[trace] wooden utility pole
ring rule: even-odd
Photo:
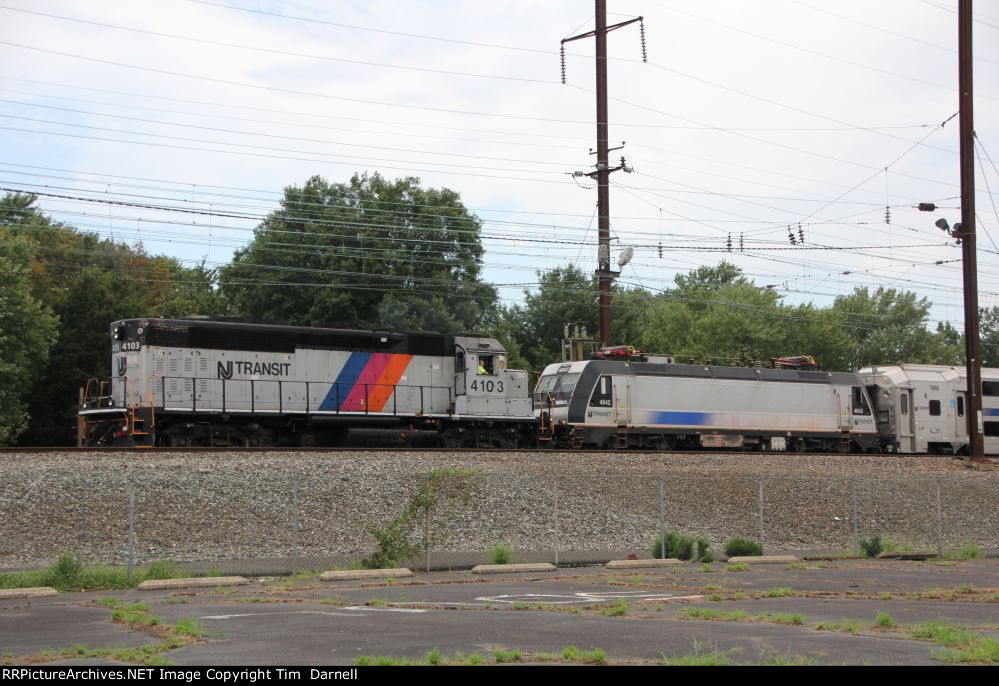
[[[965,327],[969,452],[973,460],[984,460],[984,438],[983,434],[981,364],[977,278],[976,234],[975,223],[975,185],[974,152],[972,40],[972,0],[959,0],[958,14],[959,26],[959,84],[961,195],[961,229],[959,233],[962,242],[963,260]]]
[[[606,345],[612,344],[611,315],[611,287],[613,278],[619,274],[610,270],[610,222],[609,199],[609,174],[620,169],[630,171],[622,158],[621,164],[613,169],[609,166],[608,119],[607,36],[609,32],[636,22],[642,22],[642,16],[607,27],[606,18],[606,0],[595,0],[595,30],[562,40],[563,64],[563,83],[565,82],[564,71],[564,43],[590,37],[595,37],[596,55],[596,122],[597,128],[596,171],[586,174],[597,181],[598,189],[598,268],[596,272],[599,294],[599,336],[602,343]],[[644,27],[642,37],[643,61],[645,56]]]

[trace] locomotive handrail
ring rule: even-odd
[[[452,397],[452,388],[448,386],[405,384],[352,384],[334,381],[267,379],[228,379],[208,377],[173,376],[153,376],[150,381],[161,383],[159,405],[161,409],[173,405],[190,403],[191,412],[206,412],[217,411],[223,413],[238,409],[232,405],[248,402],[251,414],[257,412],[258,402],[276,405],[278,412],[283,414],[286,409],[284,393],[289,384],[305,386],[304,399],[304,414],[309,415],[318,412],[339,414],[343,412],[362,412],[366,414],[383,414],[397,415],[399,411],[398,390],[419,389],[420,399],[420,414],[426,414],[426,396],[424,391],[447,391],[449,404]],[[221,385],[221,407],[213,407],[210,401],[206,404],[203,397],[199,407],[198,382],[209,382]],[[383,402],[387,402],[390,394],[392,398],[391,412],[370,409],[373,390],[384,389],[388,391]],[[312,391],[315,386],[323,387],[326,398],[333,401],[328,410],[316,409],[312,403]],[[233,384],[249,384],[249,399],[232,402],[228,387]],[[258,398],[258,391],[260,383],[277,385],[277,398],[273,400]],[[178,392],[169,392],[170,396],[189,396],[168,398],[168,385],[169,381],[180,381],[183,385]],[[361,397],[350,400],[355,388],[360,391]],[[341,393],[341,387],[348,387],[348,393]],[[190,382],[190,392],[183,388]],[[155,393],[151,389],[150,394],[155,398]]]

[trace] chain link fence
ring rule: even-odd
[[[464,568],[491,561],[491,549],[502,544],[512,550],[514,562],[544,561],[564,565],[602,562],[627,556],[648,557],[659,532],[673,531],[707,539],[717,557],[727,540],[737,535],[762,541],[766,552],[856,551],[860,540],[875,535],[912,549],[948,551],[969,542],[987,550],[999,548],[999,532],[993,524],[999,507],[999,480],[955,477],[939,478],[856,479],[737,476],[677,476],[666,473],[634,476],[476,474],[466,483],[428,491],[427,472],[390,476],[378,473],[344,473],[334,464],[307,474],[241,467],[185,470],[180,466],[136,477],[135,473],[90,480],[69,468],[0,484],[0,571],[44,567],[66,551],[90,564],[141,565],[165,559],[192,573],[267,575],[358,566],[379,547],[378,538],[395,529],[412,545],[402,563],[417,569]]]

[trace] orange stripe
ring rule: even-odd
[[[394,387],[399,381],[409,364],[413,356],[406,354],[394,354],[377,381],[377,385],[369,389],[368,400],[368,411],[373,412],[381,412],[394,391]]]

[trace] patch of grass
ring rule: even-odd
[[[388,607],[388,602],[384,599],[377,598],[373,598],[366,601],[365,605],[372,607]]]
[[[198,624],[196,618],[192,617],[186,617],[178,620],[173,626],[171,630],[171,634],[178,637],[203,638],[208,636],[208,630]]]
[[[727,657],[716,649],[705,653],[697,653],[676,657],[670,657],[663,655],[659,663],[666,666],[728,666],[730,663]]]
[[[355,658],[355,666],[414,666],[416,663],[405,658],[399,658],[384,656],[370,656],[365,655]]]
[[[747,556],[761,556],[763,553],[762,544],[753,539],[742,537],[735,537],[726,542],[724,549],[726,557]]]
[[[722,595],[715,593],[710,594],[706,597],[708,601],[716,602],[720,602],[724,599]]]
[[[858,542],[861,549],[868,558],[875,558],[879,554],[884,551],[884,546],[882,541],[880,535],[875,535],[868,539],[862,539]]]
[[[798,655],[793,658],[781,655],[772,655],[756,663],[760,666],[811,666],[815,664],[814,659],[802,655]]]
[[[493,652],[493,656],[496,663],[505,663],[520,662],[522,658],[522,651],[514,649],[509,651],[505,650],[497,650]]]
[[[933,622],[928,622],[911,628],[908,634],[914,638],[927,639],[945,648],[931,652],[932,658],[954,664],[999,664],[999,642],[995,639],[961,627]]]
[[[982,556],[981,548],[974,543],[970,542],[965,542],[958,550],[949,551],[945,557],[949,560],[962,560],[977,559]]]
[[[707,563],[703,563],[700,568],[700,571],[703,572],[710,573],[714,571],[711,566]]]
[[[843,618],[839,628],[844,632],[856,635],[860,634],[862,625],[859,620],[847,618]]]
[[[727,572],[743,572],[750,571],[751,568],[749,564],[745,563],[731,563],[726,565],[725,570]]]
[[[574,645],[570,645],[563,648],[562,657],[565,661],[593,664],[602,664],[606,663],[606,653],[601,649],[595,649],[588,651],[584,651]]]
[[[445,661],[439,650],[433,649],[426,654],[425,660],[426,664],[433,666],[443,665]]]
[[[513,604],[513,610],[524,610],[529,609],[530,605],[525,602],[518,601]]]
[[[471,653],[467,656],[457,652],[454,658],[457,663],[463,666],[484,666],[488,664],[488,661],[486,657],[478,653]]]
[[[491,548],[489,552],[490,563],[494,565],[502,565],[511,564],[513,557],[513,549],[509,544],[503,543],[498,543]]]
[[[119,599],[112,597],[106,597],[100,599],[95,602],[96,605],[104,607],[112,608],[117,607],[120,603]]]
[[[622,598],[618,598],[612,605],[601,608],[601,614],[610,617],[622,616],[627,614],[629,610],[629,606],[626,600]]]
[[[719,621],[740,621],[747,620],[751,617],[747,612],[739,610],[729,612],[718,610],[690,607],[686,607],[683,611],[682,616],[686,618]]]
[[[652,549],[652,557],[657,559],[662,558],[674,558],[682,560],[688,560],[709,562],[713,561],[714,557],[709,550],[710,543],[705,539],[701,538],[696,540],[692,537],[676,532],[666,532],[665,539],[660,535],[655,538]]]
[[[723,590],[723,587],[719,585],[715,584],[708,584],[704,586],[704,590],[709,591],[716,591]]]
[[[883,600],[891,600],[893,599],[893,595],[889,592],[883,592],[879,594],[879,598]]]
[[[148,612],[150,609],[150,605],[143,603],[130,603],[125,609],[130,612]]]
[[[793,593],[791,587],[777,587],[770,589],[763,593],[763,597],[773,598],[790,596]]]
[[[761,619],[772,623],[790,625],[805,625],[806,619],[804,615],[797,613],[775,613],[761,616]]]
[[[880,611],[875,618],[875,626],[882,629],[891,629],[897,627],[892,617],[888,614]]]
[[[50,567],[40,570],[0,574],[0,589],[49,586],[61,591],[84,590],[117,589],[131,588],[148,579],[173,578],[180,576],[171,563],[153,563],[147,568],[136,569],[132,579],[128,578],[127,568],[108,566],[84,566],[79,558],[69,553],[63,553]]]
[[[733,594],[733,598],[737,600],[742,600],[747,598],[748,597],[746,593],[742,591],[737,591]]]
[[[555,653],[549,652],[537,652],[532,655],[532,661],[539,662],[554,662],[559,659],[559,655]]]

